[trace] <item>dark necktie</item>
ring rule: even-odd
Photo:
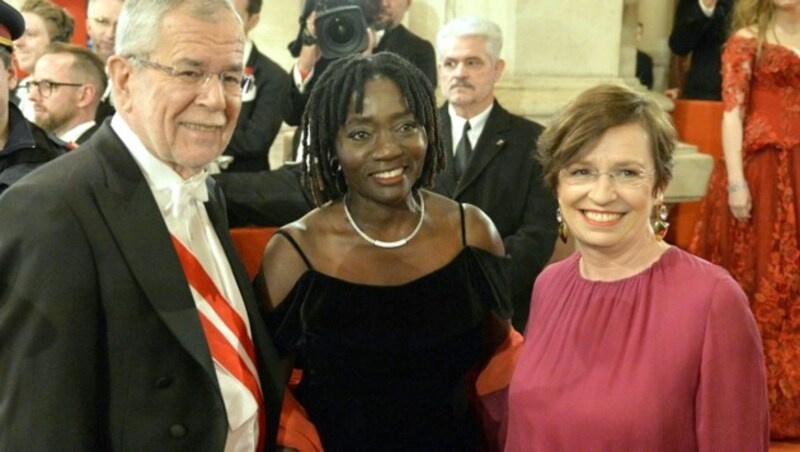
[[[461,138],[457,146],[454,161],[454,165],[456,180],[460,179],[466,168],[472,151],[472,147],[468,136],[468,132],[471,128],[470,123],[467,121],[464,126]]]

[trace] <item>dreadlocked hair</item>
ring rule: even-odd
[[[310,192],[317,207],[329,201],[341,199],[348,190],[337,156],[336,143],[338,132],[345,123],[351,104],[359,115],[363,110],[364,87],[371,79],[384,78],[391,80],[397,85],[416,121],[425,128],[428,145],[421,175],[413,186],[413,190],[432,187],[435,175],[444,167],[445,155],[440,133],[440,125],[434,91],[428,79],[422,71],[397,55],[388,52],[372,55],[353,55],[336,60],[328,67],[314,86],[302,118],[302,143],[306,155],[303,170],[303,181]]]

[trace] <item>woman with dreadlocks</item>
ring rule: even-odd
[[[475,206],[462,205],[426,190],[442,167],[444,158],[433,89],[423,72],[392,53],[347,57],[333,63],[314,88],[303,118],[303,133],[307,156],[304,176],[318,207],[301,219],[280,229],[266,247],[262,270],[263,294],[272,311],[277,346],[303,373],[295,395],[318,430],[324,450],[475,450],[481,447],[481,436],[469,402],[476,375],[509,332],[509,313],[504,276],[505,261],[502,240],[489,218]]]

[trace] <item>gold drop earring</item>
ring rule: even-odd
[[[563,243],[567,243],[569,235],[569,230],[563,218],[561,211],[559,206],[556,212],[556,218],[559,224],[558,229],[558,234],[560,239]]]
[[[668,217],[668,210],[666,206],[660,201],[654,208],[655,212],[655,218],[653,224],[653,229],[657,240],[662,241],[667,234],[670,223],[666,221]]]

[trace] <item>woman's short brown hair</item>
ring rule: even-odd
[[[604,84],[586,90],[566,106],[539,138],[536,157],[542,163],[545,185],[556,193],[560,171],[580,158],[593,148],[607,130],[614,127],[632,123],[640,124],[648,135],[651,143],[651,155],[654,161],[655,179],[654,194],[665,189],[672,177],[672,160],[676,142],[676,132],[667,113],[654,101],[626,87],[608,84]]]
[[[20,8],[20,12],[27,12],[38,15],[43,21],[51,42],[69,42],[72,37],[74,30],[74,20],[70,14],[63,8],[48,0],[26,0]]]

